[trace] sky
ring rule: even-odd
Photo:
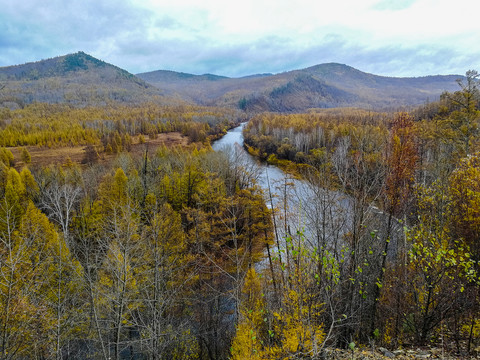
[[[233,77],[264,73],[278,73],[330,62],[346,64],[365,72],[395,77],[456,74],[460,75],[471,69],[480,70],[480,1],[474,0],[199,0],[0,0],[0,66],[16,65],[82,51],[133,73],[161,70],[170,70],[196,74],[208,73]]]

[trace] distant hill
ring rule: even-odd
[[[238,108],[250,111],[303,112],[309,109],[339,107],[358,107],[370,109],[400,108],[406,106],[412,106],[435,100],[445,91],[454,91],[458,89],[456,80],[462,76],[457,75],[410,78],[398,78],[379,76],[362,72],[349,66],[335,63],[323,64],[279,74],[259,74],[238,78],[231,78],[210,74],[198,75],[162,70],[134,75],[118,67],[81,52],[76,53],[31,63],[0,68],[0,106],[13,108],[34,102],[65,103],[80,106],[107,104],[111,102],[134,103],[153,101],[172,104],[188,102],[201,105],[224,106]]]
[[[20,106],[34,102],[67,103],[80,106],[105,104],[112,101],[127,103],[138,103],[147,99],[160,97],[161,93],[157,88],[123,69],[107,63],[82,52],[76,53],[31,63],[0,68],[0,84],[3,88],[0,92],[0,105],[12,107]]]
[[[259,111],[298,112],[314,108],[325,108],[351,106],[366,108],[396,108],[421,104],[430,101],[437,100],[442,92],[458,90],[456,80],[462,76],[457,75],[420,77],[416,78],[399,78],[379,76],[362,72],[349,66],[335,63],[329,63],[274,75],[269,74],[257,75],[240,78],[230,78],[220,77],[210,78],[204,75],[192,75],[161,71],[137,74],[138,77],[154,85],[168,94],[206,105],[220,105],[238,106],[246,110]]]

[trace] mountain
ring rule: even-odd
[[[239,106],[245,110],[262,111],[299,112],[314,108],[322,108],[352,106],[367,108],[395,108],[418,105],[438,98],[443,91],[454,91],[458,89],[456,80],[462,76],[457,75],[420,77],[416,78],[399,78],[379,76],[363,72],[346,65],[334,63],[329,63],[274,75],[270,74],[255,75],[241,78],[211,77],[204,75],[196,75],[159,71],[137,74],[137,76],[161,89],[167,94],[172,95],[205,105],[217,105]]]
[[[3,88],[0,92],[0,105],[11,107],[16,107],[34,102],[65,103],[83,106],[104,104],[114,101],[126,103],[136,103],[150,99],[159,98],[161,92],[155,87],[125,70],[95,58],[82,52],[76,53],[31,63],[0,68],[0,84]]]
[[[174,104],[187,102],[200,105],[233,107],[251,111],[302,112],[317,108],[346,107],[358,107],[370,109],[400,108],[406,106],[412,106],[435,100],[445,91],[454,91],[458,89],[456,81],[460,76],[456,75],[412,78],[398,78],[379,76],[363,72],[346,65],[334,63],[322,64],[304,69],[275,74],[257,74],[239,78],[232,78],[210,74],[198,75],[162,70],[134,75],[118,67],[95,58],[83,52],[76,53],[31,63],[0,68],[0,106],[15,108],[34,102],[65,103],[77,106],[99,105],[117,102],[129,104],[150,101]]]

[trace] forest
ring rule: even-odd
[[[76,107],[72,105],[35,103],[16,109],[0,108],[0,359],[239,359],[325,359],[333,348],[351,349],[382,346],[389,348],[435,345],[450,353],[469,357],[480,344],[480,266],[480,144],[478,130],[480,115],[479,73],[470,70],[456,92],[445,92],[439,100],[405,112],[381,112],[349,108],[317,109],[297,114],[262,113],[248,114],[239,110],[188,105],[158,105],[154,103]],[[258,170],[245,164],[243,149],[213,152],[211,142],[248,119],[244,131],[245,149],[260,160],[280,167],[292,178],[301,179],[313,193],[300,210],[286,206],[290,179],[285,177],[282,206],[274,206],[270,189],[260,187]],[[47,165],[33,162],[28,149],[58,149],[84,145],[86,159]],[[188,144],[177,146],[146,146],[158,135],[177,131],[188,138]],[[302,210],[308,217],[308,229],[298,218]],[[142,151],[130,151],[134,144]]]

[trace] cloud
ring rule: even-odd
[[[372,7],[372,9],[379,10],[403,10],[408,8],[414,4],[416,0],[381,0]]]
[[[325,62],[341,62],[372,73],[396,76],[413,76],[442,73],[464,73],[467,69],[479,67],[480,52],[475,45],[480,34],[479,22],[453,15],[451,0],[349,0],[339,1],[297,0],[294,5],[290,0],[245,0],[241,2],[181,0],[171,1],[162,0],[124,1],[102,0],[51,0],[47,2],[39,0],[23,0],[19,2],[0,0],[0,66],[4,66],[38,60],[81,50],[135,73],[160,69],[168,69],[199,74],[210,73],[231,76],[238,76],[267,72],[275,73]],[[454,8],[468,9],[471,14],[479,13],[480,3],[457,0]]]
[[[2,52],[24,54],[26,61],[38,60],[40,58],[61,55],[66,52],[73,52],[79,50],[84,50],[88,52],[103,52],[106,44],[114,43],[116,38],[121,37],[133,29],[137,29],[142,20],[148,20],[148,15],[145,11],[117,1],[70,1],[52,0],[48,2],[27,0],[17,3],[13,6],[13,2],[1,0],[0,5],[2,9],[2,19],[1,38],[7,37],[14,39],[17,44],[16,49],[2,47]]]

